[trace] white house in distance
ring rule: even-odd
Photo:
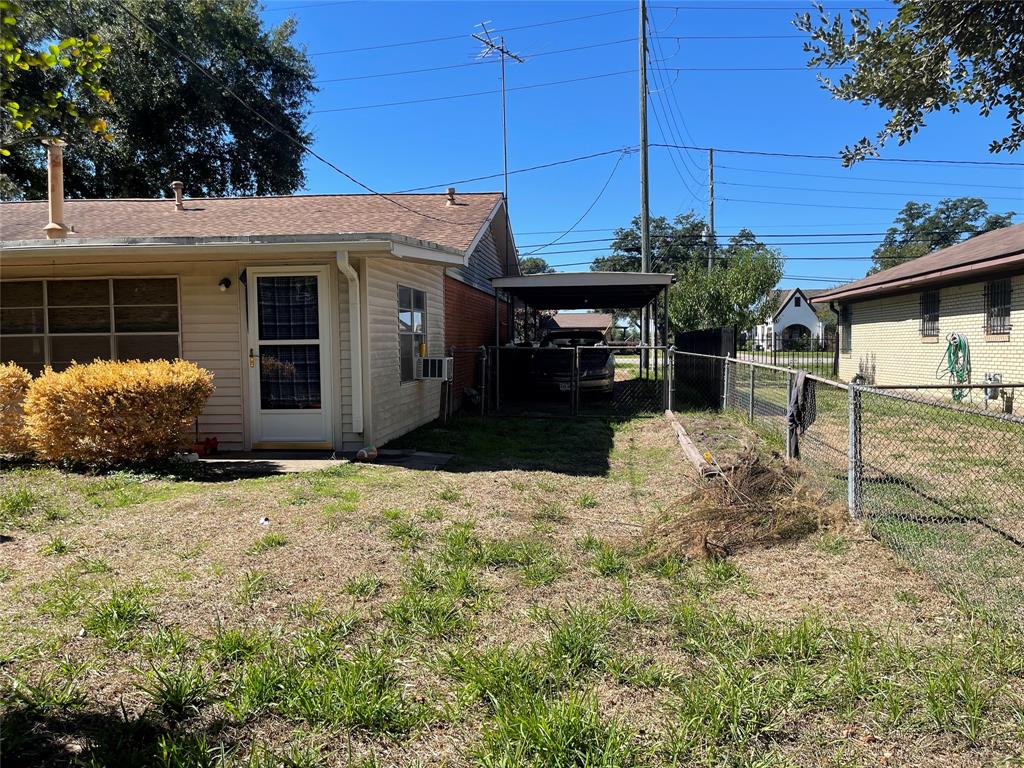
[[[813,339],[822,340],[824,333],[824,324],[819,320],[810,298],[819,291],[806,292],[798,287],[788,291],[779,292],[778,308],[768,321],[755,327],[751,333],[751,341],[755,349],[788,349],[799,343],[807,344]]]

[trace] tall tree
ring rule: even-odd
[[[1003,214],[989,213],[987,203],[978,197],[942,199],[933,209],[932,204],[909,201],[898,214],[893,225],[888,229],[882,242],[875,249],[872,256],[873,265],[867,274],[873,274],[884,269],[909,261],[934,251],[951,246],[964,239],[1012,224],[1013,210]]]
[[[113,140],[107,141],[88,130],[61,125],[63,138],[70,144],[65,152],[65,189],[70,197],[149,197],[167,194],[171,179],[182,179],[187,193],[196,196],[289,194],[303,185],[302,150],[267,124],[260,115],[302,143],[311,139],[304,125],[313,91],[313,70],[304,51],[292,42],[297,27],[293,18],[269,29],[263,27],[257,0],[219,0],[215,2],[185,2],[181,0],[67,0],[57,3],[40,0],[27,7],[28,41],[35,44],[68,36],[85,37],[92,32],[111,47],[103,75],[116,93],[102,112]],[[45,195],[45,156],[38,144],[18,145],[4,164],[4,173],[23,198],[39,198]],[[212,81],[159,38],[156,33],[211,71],[219,82]],[[228,93],[228,88],[254,109],[256,115]],[[49,131],[50,122],[41,118],[39,128]]]
[[[552,273],[556,270],[548,264],[545,259],[535,256],[530,256],[520,259],[520,270],[523,275]]]
[[[664,216],[651,219],[652,271],[675,273],[677,280],[669,292],[670,321],[674,331],[679,331],[734,324],[744,328],[754,326],[770,313],[772,290],[782,277],[782,255],[761,243],[751,231],[743,229],[724,246],[712,245],[713,267],[708,269],[708,247],[704,240],[705,222],[692,211],[668,220]],[[629,227],[617,230],[612,244],[612,254],[595,260],[592,269],[596,271],[638,271],[640,267],[640,219],[636,216]],[[619,317],[635,324],[635,313],[619,313]]]
[[[810,54],[809,67],[835,67],[851,65],[853,70],[836,80],[819,74],[820,83],[836,98],[851,102],[874,104],[891,113],[873,140],[865,137],[842,151],[845,165],[876,154],[890,138],[904,145],[925,123],[927,114],[946,108],[955,113],[964,105],[976,106],[983,116],[1005,108],[1010,130],[989,144],[990,152],[1016,151],[1024,140],[1024,69],[1024,3],[1014,0],[962,0],[947,2],[940,0],[897,0],[895,18],[874,24],[865,9],[851,9],[848,27],[841,15],[831,16],[816,2],[817,18],[808,13],[798,14],[794,25],[811,36],[803,48]]]
[[[30,25],[21,6],[10,0],[0,0],[0,112],[4,117],[0,130],[0,156],[10,157],[12,146],[62,136],[70,129],[78,129],[83,126],[105,138],[109,137],[105,120],[98,114],[103,104],[110,101],[111,95],[101,81],[102,70],[110,53],[110,47],[93,33],[83,37],[52,37],[45,41],[31,42]]]

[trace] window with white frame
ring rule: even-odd
[[[400,362],[401,382],[413,381],[416,377],[416,368],[421,344],[425,341],[426,327],[425,293],[420,290],[398,285],[398,315]]]
[[[180,356],[177,277],[45,280],[10,280],[0,282],[0,361],[17,363],[36,375],[47,365],[62,371],[73,362],[86,363],[98,359],[128,360],[174,359]]]

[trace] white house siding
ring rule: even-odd
[[[449,268],[448,273],[455,278],[489,294],[494,294],[490,278],[504,275],[505,271],[497,252],[495,240],[489,227],[473,251],[465,267],[459,267]]]
[[[401,382],[397,309],[399,284],[425,291],[428,355],[444,355],[444,271],[441,266],[421,264],[388,257],[372,257],[365,260],[363,274],[366,284],[368,331],[368,358],[370,362],[373,440],[380,445],[438,417],[440,410],[440,381]]]
[[[858,302],[851,304],[852,333],[850,353],[840,353],[839,375],[844,381],[860,372],[879,385],[936,383],[936,369],[943,363],[946,350],[946,336],[954,332],[965,335],[969,343],[974,383],[982,383],[985,373],[1000,373],[1005,383],[1024,383],[1024,274],[1012,278],[1011,311],[1009,341],[987,340],[984,326],[985,282],[977,282],[940,289],[939,331],[937,339],[922,337],[920,331],[920,292]]]
[[[240,449],[243,445],[243,391],[241,349],[245,331],[242,321],[241,296],[236,276],[239,270],[237,262],[211,262],[196,261],[169,263],[165,262],[137,262],[33,266],[4,264],[2,278],[35,278],[177,276],[179,280],[180,335],[182,356],[214,374],[215,390],[199,418],[200,438],[216,436],[225,449]],[[221,292],[217,284],[223,276],[230,276],[233,282],[229,291]]]

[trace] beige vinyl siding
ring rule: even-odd
[[[2,279],[35,278],[169,276],[178,276],[181,352],[183,358],[193,361],[214,375],[215,390],[199,419],[200,438],[216,436],[225,449],[243,448],[243,420],[242,341],[244,337],[240,306],[240,287],[236,276],[239,270],[236,262],[187,263],[118,263],[30,266],[3,266]],[[221,293],[217,284],[224,275],[232,278],[232,287]]]
[[[378,257],[366,260],[363,274],[366,284],[369,353],[371,381],[373,440],[380,445],[438,417],[440,408],[440,381],[401,382],[397,309],[398,305],[398,285],[402,285],[421,290],[425,292],[428,356],[440,356],[444,354],[443,268],[439,266],[418,264],[399,259]]]
[[[859,372],[878,385],[936,383],[936,370],[943,361],[947,346],[945,338],[951,333],[961,333],[967,338],[970,350],[973,382],[983,383],[985,373],[1000,373],[1005,383],[1024,383],[1024,275],[1016,275],[1012,280],[1010,332],[1008,341],[986,338],[984,313],[985,303],[985,281],[940,288],[938,337],[926,338],[920,334],[920,293],[916,292],[853,303],[851,307],[852,319],[851,353],[840,353],[840,378],[847,381]]]

